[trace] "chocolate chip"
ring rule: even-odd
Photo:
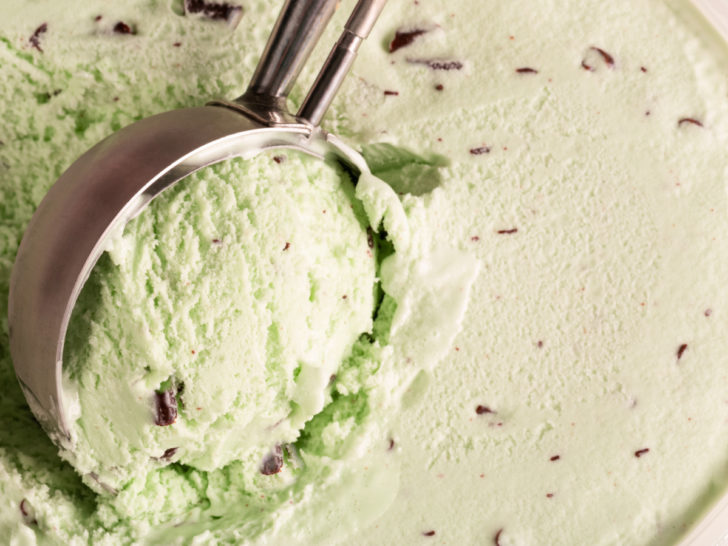
[[[388,449],[386,450],[391,451],[394,449],[395,443],[394,439],[390,438],[389,440]]]
[[[261,465],[260,470],[261,474],[266,475],[272,475],[281,472],[283,465],[283,459],[281,446],[278,445],[269,453],[265,456]]]
[[[547,493],[546,496],[548,498],[553,498],[554,494],[552,493]]]
[[[550,458],[549,460],[553,462],[556,461],[560,460],[560,455],[555,455],[551,457]]]
[[[538,70],[528,67],[521,67],[523,68],[518,68],[517,67],[516,72],[520,74],[537,74]]]
[[[472,155],[481,155],[485,154],[490,153],[490,148],[487,146],[481,146],[479,147],[471,148],[468,152]]]
[[[518,232],[518,228],[509,228],[511,229],[506,229],[498,230],[497,233],[500,234],[513,234]]]
[[[287,251],[290,247],[291,246],[290,242],[286,242],[284,247],[283,250],[283,251]]]
[[[435,90],[439,91],[443,91],[444,89],[444,85],[442,84],[439,84],[435,85]]]
[[[493,538],[495,546],[501,546],[500,542],[500,538],[502,534],[503,531],[503,527],[496,532],[496,533]]]
[[[41,48],[40,43],[41,35],[47,32],[48,26],[45,22],[38,26],[35,30],[29,39],[32,48],[36,49],[42,53],[43,49]]]
[[[108,493],[114,496],[118,494],[118,490],[110,486],[102,481],[97,473],[91,471],[88,475],[94,482]]]
[[[24,498],[20,501],[19,507],[23,521],[28,526],[37,524],[37,520],[35,516],[35,511],[34,509],[28,500]]]
[[[635,457],[639,458],[650,451],[649,448],[645,448],[637,450],[634,454],[635,456]]]
[[[422,29],[416,29],[408,31],[397,30],[394,37],[389,44],[389,52],[392,53],[411,44],[416,38],[424,34],[429,31]]]
[[[538,348],[542,348],[544,344],[542,340],[538,340],[536,344]]]
[[[172,459],[176,453],[177,453],[178,449],[177,447],[174,447],[166,449],[160,458],[160,460],[163,460],[168,461]]]
[[[684,343],[679,346],[676,354],[677,356],[677,360],[680,360],[682,356],[686,349],[687,349],[688,345]]]
[[[399,92],[398,91],[388,90],[384,90],[384,95],[387,96],[398,96],[399,94]]]
[[[433,530],[422,532],[423,536],[430,537],[435,536],[436,532]]]
[[[613,56],[604,50],[598,47],[593,46],[589,48],[589,51],[593,51],[599,54],[607,67],[611,69],[614,68],[615,62]],[[582,68],[588,71],[595,71],[596,69],[595,65],[588,64],[586,58],[581,61]]]
[[[367,243],[369,248],[372,249],[374,248],[374,235],[373,231],[370,227],[368,228],[367,229]]]
[[[678,127],[682,126],[684,124],[690,124],[695,125],[700,127],[704,127],[703,123],[700,121],[694,118],[686,118],[688,117],[679,119],[678,123]]]
[[[642,66],[641,65],[640,70],[644,73],[648,72],[648,69],[646,67]]]
[[[172,390],[168,390],[155,393],[155,424],[159,426],[168,426],[175,423],[177,416],[177,404],[174,391]]]
[[[411,64],[421,64],[426,66],[433,70],[441,70],[445,71],[456,70],[461,70],[463,67],[463,63],[459,61],[449,60],[425,59],[412,59],[408,58],[407,62]]]
[[[475,410],[477,415],[490,414],[495,414],[496,412],[492,410],[488,407],[483,405],[478,405]]]
[[[602,49],[597,47],[592,47],[591,49],[598,52],[602,57],[604,61],[607,65],[610,68],[614,66],[614,58],[608,53]]]
[[[286,160],[286,156],[278,155],[272,157],[273,161],[277,163],[277,164],[281,164],[285,162]]]
[[[211,240],[212,244],[216,245],[220,245],[222,244],[222,240],[218,238],[214,238]]]
[[[175,42],[171,45],[173,45],[173,47],[180,47],[182,45],[181,42]]]
[[[185,13],[195,14],[199,14],[211,20],[225,20],[233,29],[238,25],[242,16],[242,7],[237,5],[233,5],[226,2],[208,2],[204,0],[185,0],[184,5]]]
[[[136,30],[126,23],[121,21],[118,21],[113,28],[113,31],[118,34],[125,34],[134,35],[136,34]]]

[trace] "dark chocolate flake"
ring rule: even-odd
[[[47,32],[48,26],[45,22],[38,26],[35,30],[29,39],[32,48],[36,49],[42,53],[43,49],[41,48],[40,43],[41,35]]]
[[[367,229],[367,243],[369,248],[372,249],[374,248],[374,235],[373,231],[369,226]]]
[[[411,64],[421,64],[426,66],[433,70],[440,70],[444,71],[457,70],[461,70],[464,66],[462,62],[453,60],[422,59],[416,59],[408,58],[407,62]]]
[[[439,84],[435,85],[435,90],[439,91],[443,91],[444,89],[444,85],[442,84]]]
[[[553,462],[560,460],[560,455],[555,455],[551,457],[550,458],[549,460]]]
[[[35,511],[27,499],[23,498],[19,504],[19,507],[21,514],[23,520],[26,525],[37,525],[37,520],[35,517]]]
[[[501,546],[500,539],[501,536],[503,531],[503,528],[501,528],[495,534],[493,539],[495,546]]]
[[[238,5],[233,5],[226,2],[208,2],[204,0],[185,0],[184,5],[185,13],[195,14],[199,14],[212,20],[224,20],[233,28],[237,27],[242,17],[242,7]]]
[[[398,96],[399,94],[399,92],[398,91],[390,90],[384,90],[384,95],[387,96]]]
[[[511,229],[505,229],[499,230],[498,229],[497,234],[505,235],[514,234],[518,232],[518,228],[509,228]]]
[[[638,450],[634,452],[635,457],[639,458],[641,457],[650,451],[649,448],[644,448]]]
[[[177,446],[172,448],[169,448],[165,450],[161,457],[160,456],[158,460],[169,461],[174,457],[178,450]]]
[[[118,490],[110,486],[102,481],[97,473],[91,472],[87,475],[99,486],[108,493],[114,496],[118,494]]]
[[[613,68],[615,63],[612,55],[608,53],[604,50],[598,47],[592,46],[590,49],[599,53],[607,66],[610,68]]]
[[[522,67],[516,69],[516,73],[523,74],[538,74],[538,70],[530,67]]]
[[[640,70],[644,73],[648,72],[648,69],[646,67],[642,66],[641,65]]]
[[[278,164],[281,164],[285,162],[287,158],[286,157],[286,156],[281,155],[280,155],[273,156],[272,160]]]
[[[435,536],[436,533],[435,530],[431,530],[421,533],[426,537],[430,537]]]
[[[286,242],[284,246],[283,251],[287,251],[290,248],[291,244],[290,242]]]
[[[688,345],[684,343],[679,346],[676,354],[677,358],[677,360],[680,360],[688,346]]]
[[[422,29],[408,30],[410,31],[397,30],[388,47],[390,53],[392,53],[411,44],[416,38],[424,34],[429,31]]]
[[[113,31],[118,34],[124,34],[135,35],[137,30],[133,28],[128,24],[122,21],[118,21],[113,28]]]
[[[490,153],[490,148],[487,146],[482,146],[478,147],[472,148],[468,152],[472,155],[481,155]]]
[[[261,465],[260,470],[261,474],[266,475],[273,475],[281,472],[283,465],[283,459],[281,446],[276,446],[273,451],[272,451],[265,456]]]
[[[102,17],[102,15],[97,15],[94,17],[94,21],[97,22],[101,21]]]
[[[589,48],[589,51],[594,51],[600,55],[604,63],[608,68],[612,69],[615,65],[615,61],[612,55],[602,49],[598,47],[593,46]],[[581,63],[581,67],[586,70],[592,72],[596,70],[595,66],[588,64],[586,59],[583,59]]]
[[[387,451],[391,451],[393,450],[395,446],[395,443],[394,439],[390,438],[389,440],[388,447]]]
[[[685,117],[678,120],[678,127],[682,126],[684,124],[691,124],[700,127],[704,127],[703,123],[697,119]]]
[[[492,410],[488,407],[484,405],[478,405],[475,410],[477,415],[491,414],[495,414],[496,412]]]
[[[155,392],[155,424],[159,426],[168,426],[175,423],[177,416],[177,403],[174,391],[170,390],[160,392]]]

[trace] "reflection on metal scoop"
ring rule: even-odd
[[[337,0],[286,0],[248,89],[242,96],[231,102],[214,102],[204,107],[182,109],[160,114],[133,124],[108,137],[77,159],[50,189],[33,216],[19,248],[10,283],[9,308],[10,347],[16,373],[32,411],[54,442],[72,450],[69,416],[62,394],[62,362],[64,341],[72,309],[109,236],[134,218],[156,195],[188,175],[208,165],[234,157],[249,158],[265,150],[282,147],[299,150],[320,158],[333,157],[346,163],[356,174],[368,170],[362,157],[333,136],[317,127],[354,61],[359,45],[368,35],[387,0],[359,0],[343,31],[296,116],[286,110],[286,97],[336,7]]]

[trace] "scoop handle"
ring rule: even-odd
[[[368,36],[387,0],[359,0],[346,24],[342,34],[329,55],[316,80],[298,111],[297,117],[310,123],[315,126],[319,124],[354,62],[360,45]]]
[[[296,79],[336,8],[337,0],[286,0],[277,20],[246,92],[237,100],[249,104],[253,103],[285,106],[285,101]]]

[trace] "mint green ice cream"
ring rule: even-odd
[[[117,487],[128,477],[172,461],[209,471],[249,457],[254,468],[274,446],[294,441],[306,422],[323,410],[333,376],[360,336],[371,331],[375,291],[375,254],[368,244],[366,226],[355,214],[351,183],[320,162],[282,155],[254,160],[225,162],[186,180],[128,226],[124,234],[112,242],[105,259],[83,293],[66,350],[67,383],[75,391],[81,414],[76,426],[76,448],[68,456],[80,471],[96,473],[105,484]],[[158,426],[167,405],[179,415]]]
[[[725,44],[686,0],[615,0],[408,2],[390,1],[322,125],[362,152],[372,171],[355,180],[342,168],[280,149],[247,161],[235,159],[204,169],[166,192],[110,242],[75,308],[64,357],[64,388],[73,412],[75,450],[59,452],[35,422],[13,375],[4,312],[0,318],[0,544],[495,544],[677,544],[726,490],[728,323],[728,206],[725,189],[728,170],[728,60]],[[237,0],[236,7],[174,0],[118,3],[11,1],[0,23],[0,198],[0,303],[5,306],[10,271],[23,230],[49,186],[81,152],[128,123],[159,112],[237,96],[252,73],[281,2]],[[297,107],[353,4],[345,0],[290,97]]]

